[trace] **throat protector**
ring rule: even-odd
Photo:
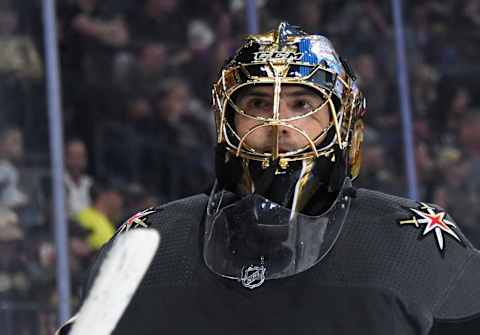
[[[305,215],[278,204],[258,194],[248,194],[241,196],[225,190],[218,190],[214,187],[207,209],[205,228],[203,251],[204,260],[208,268],[215,273],[223,277],[238,280],[246,287],[253,288],[260,286],[265,280],[287,277],[303,272],[321,261],[333,246],[340,232],[349,210],[350,204],[350,196],[348,192],[340,192],[330,208],[320,215],[316,216]],[[350,179],[346,178],[345,183],[350,185]],[[349,190],[348,186],[344,184],[343,190]]]

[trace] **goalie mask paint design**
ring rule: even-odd
[[[339,57],[328,39],[321,35],[309,35],[296,27],[282,22],[276,31],[248,36],[245,43],[222,69],[220,77],[213,87],[213,107],[216,119],[218,149],[217,156],[217,178],[228,189],[242,193],[259,193],[274,201],[296,210],[303,210],[310,199],[318,190],[317,184],[325,184],[337,194],[346,177],[353,179],[359,174],[363,128],[362,118],[365,111],[365,101],[355,82],[355,76],[349,65]],[[294,96],[303,95],[303,100],[295,100]]]

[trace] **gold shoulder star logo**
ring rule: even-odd
[[[137,213],[124,222],[120,227],[117,232],[117,234],[123,232],[128,231],[133,228],[143,227],[148,229],[149,225],[146,221],[150,215],[158,211],[154,208],[149,208],[145,210]]]
[[[465,245],[454,229],[458,229],[454,223],[446,218],[446,211],[441,211],[425,203],[421,202],[420,201],[418,209],[414,208],[407,208],[415,214],[414,216],[408,219],[398,220],[399,225],[413,225],[418,229],[422,228],[421,237],[423,237],[433,232],[435,236],[438,248],[443,256],[445,249],[445,244],[444,233],[450,236],[462,245]]]

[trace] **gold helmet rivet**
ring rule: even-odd
[[[289,163],[288,160],[284,159],[280,159],[279,162],[279,164],[280,168],[284,170],[288,168]]]

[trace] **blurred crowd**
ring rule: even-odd
[[[58,0],[57,5],[66,173],[64,177],[69,235],[70,260],[74,306],[78,301],[89,263],[103,243],[111,237],[119,223],[141,209],[207,190],[214,179],[213,152],[215,141],[213,118],[209,110],[211,85],[225,59],[234,52],[247,30],[243,0]],[[40,1],[27,2],[0,0],[0,326],[10,334],[51,334],[55,323],[55,250],[53,236],[45,72]],[[415,158],[420,200],[437,204],[448,210],[476,246],[480,246],[480,125],[480,113],[476,81],[480,68],[476,59],[480,53],[480,2],[475,0],[461,2],[433,0],[419,1],[403,1],[414,130]],[[398,97],[394,35],[390,2],[375,0],[358,1],[302,0],[288,2],[277,0],[257,0],[260,30],[273,29],[281,19],[301,25],[309,32],[327,35],[342,55],[353,65],[367,99],[368,110],[362,171],[356,185],[403,196],[407,193],[401,119]]]

